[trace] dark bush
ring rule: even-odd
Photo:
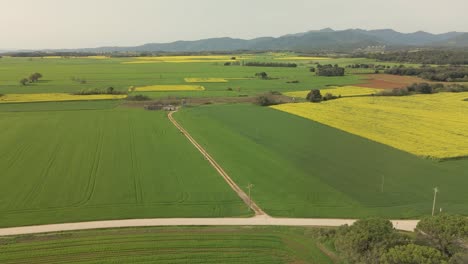
[[[321,94],[320,90],[316,89],[313,89],[307,94],[306,99],[310,102],[321,102],[323,98]]]
[[[293,63],[287,63],[269,62],[247,62],[243,64],[245,65],[244,66],[264,67],[297,67],[297,64]]]
[[[137,95],[131,95],[127,96],[126,100],[131,101],[145,101],[152,100],[149,97],[144,95],[139,94]]]
[[[334,95],[330,93],[326,93],[322,100],[325,101],[337,99],[340,97]]]
[[[284,103],[281,99],[274,95],[270,93],[268,94],[261,95],[256,98],[256,104],[260,105],[261,106],[265,106],[276,105]]]

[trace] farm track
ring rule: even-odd
[[[250,199],[248,195],[238,186],[224,170],[198,142],[176,121],[172,115],[177,111],[171,111],[168,115],[169,120],[176,126],[179,130],[200,152],[209,162],[214,168],[224,179],[228,184],[238,195],[244,202],[248,206],[255,212],[255,215],[267,215],[254,201]]]
[[[163,218],[141,219],[114,220],[71,223],[16,227],[6,228],[0,228],[0,236],[7,236],[31,234],[70,231],[98,229],[112,228],[133,227],[171,226],[306,226],[329,227],[336,227],[344,225],[351,225],[357,220],[351,219],[291,218],[276,218],[265,215],[260,215],[255,217],[245,218]],[[406,231],[414,231],[419,220],[391,220],[395,229]]]

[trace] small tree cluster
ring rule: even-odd
[[[335,248],[343,259],[348,263],[357,263],[372,264],[376,263],[387,264],[417,264],[421,263],[434,264],[461,264],[468,263],[468,218],[462,216],[441,214],[436,216],[423,218],[417,225],[415,236],[410,236],[397,232],[390,221],[378,218],[374,218],[359,220],[350,226],[344,226],[332,232],[328,232],[324,235],[319,235],[329,240],[334,240]]]
[[[313,89],[308,93],[306,97],[307,101],[312,102],[321,102],[323,98],[321,93],[319,89]]]
[[[318,64],[316,74],[319,76],[344,76],[345,72],[345,68],[341,67],[340,68],[337,64],[333,65],[330,64],[326,65],[322,65]]]
[[[41,73],[36,72],[32,74],[27,78],[24,78],[20,79],[20,84],[23,85],[27,85],[27,83],[33,83],[39,81],[39,79],[43,77]]]
[[[268,74],[265,72],[258,72],[260,73],[256,73],[255,76],[257,77],[265,80],[268,79]]]

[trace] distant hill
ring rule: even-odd
[[[129,47],[106,47],[68,50],[52,50],[63,52],[94,52],[99,53],[118,52],[215,52],[249,50],[253,51],[282,50],[287,50],[301,52],[326,51],[353,51],[359,49],[365,49],[371,46],[384,46],[388,48],[411,47],[454,47],[461,48],[468,47],[468,33],[458,32],[451,32],[440,34],[433,34],[421,31],[410,33],[401,33],[390,29],[372,30],[352,29],[336,31],[330,28],[326,28],[321,30],[316,30],[300,33],[285,35],[277,38],[271,37],[264,37],[247,40],[230,38],[214,38],[192,41],[178,41],[170,43],[150,43],[139,46]]]

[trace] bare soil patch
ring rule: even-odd
[[[420,83],[424,82],[429,83],[434,83],[432,82],[418,77],[410,76],[404,76],[385,74],[370,74],[366,75],[366,79],[363,84],[359,84],[359,86],[371,88],[389,89],[400,88],[404,88],[411,84],[416,83]]]

